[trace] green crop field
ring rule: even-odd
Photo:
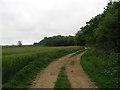
[[[81,49],[82,47],[75,46],[63,47],[38,47],[36,46],[26,47],[22,46],[24,47],[15,47],[9,48],[11,47],[5,48],[3,46],[2,53],[2,73],[3,81],[2,79],[3,88],[17,88],[15,87],[27,88],[31,83],[33,78],[34,78],[38,71],[39,71],[43,68],[47,66],[51,61],[55,60],[55,58],[58,58],[65,55],[76,51]]]

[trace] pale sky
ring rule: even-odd
[[[42,39],[47,36],[47,37],[55,35],[75,35],[75,34],[79,29],[80,28],[85,25],[85,23],[98,14],[102,13],[104,9],[109,1],[110,0],[0,0],[0,45],[5,45],[10,44],[8,45],[17,44],[18,40],[22,41],[23,44],[33,44],[34,42],[38,42]]]

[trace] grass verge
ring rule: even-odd
[[[71,90],[71,85],[69,81],[65,72],[65,69],[67,68],[63,67],[62,67],[59,75],[58,76],[57,80],[55,84],[55,90],[60,90],[58,89],[67,90],[65,89],[70,90]]]
[[[120,83],[118,82],[120,82],[118,77],[119,71],[118,71],[120,67],[118,64],[119,60],[119,58],[118,60],[119,54],[117,53],[112,52],[108,54],[105,53],[100,51],[100,50],[91,49],[81,57],[81,64],[83,68],[88,74],[93,81],[97,83],[96,84],[99,86],[97,87],[104,88],[118,88]]]

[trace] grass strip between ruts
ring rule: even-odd
[[[66,70],[65,66],[64,65],[61,69],[56,82],[55,84],[55,88],[53,89],[57,90],[62,89],[63,90],[67,90],[65,89],[70,90],[71,90],[71,85],[67,77],[65,70]]]

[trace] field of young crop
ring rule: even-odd
[[[55,60],[55,58],[58,58],[65,55],[76,51],[82,48],[82,47],[73,46],[67,47],[38,47],[36,46],[26,47],[22,46],[24,47],[20,47],[4,48],[2,50],[2,79],[3,88],[11,88],[11,87],[15,88],[17,87],[26,88],[30,85],[32,80],[37,73],[39,71],[43,68],[47,66],[51,61]]]

